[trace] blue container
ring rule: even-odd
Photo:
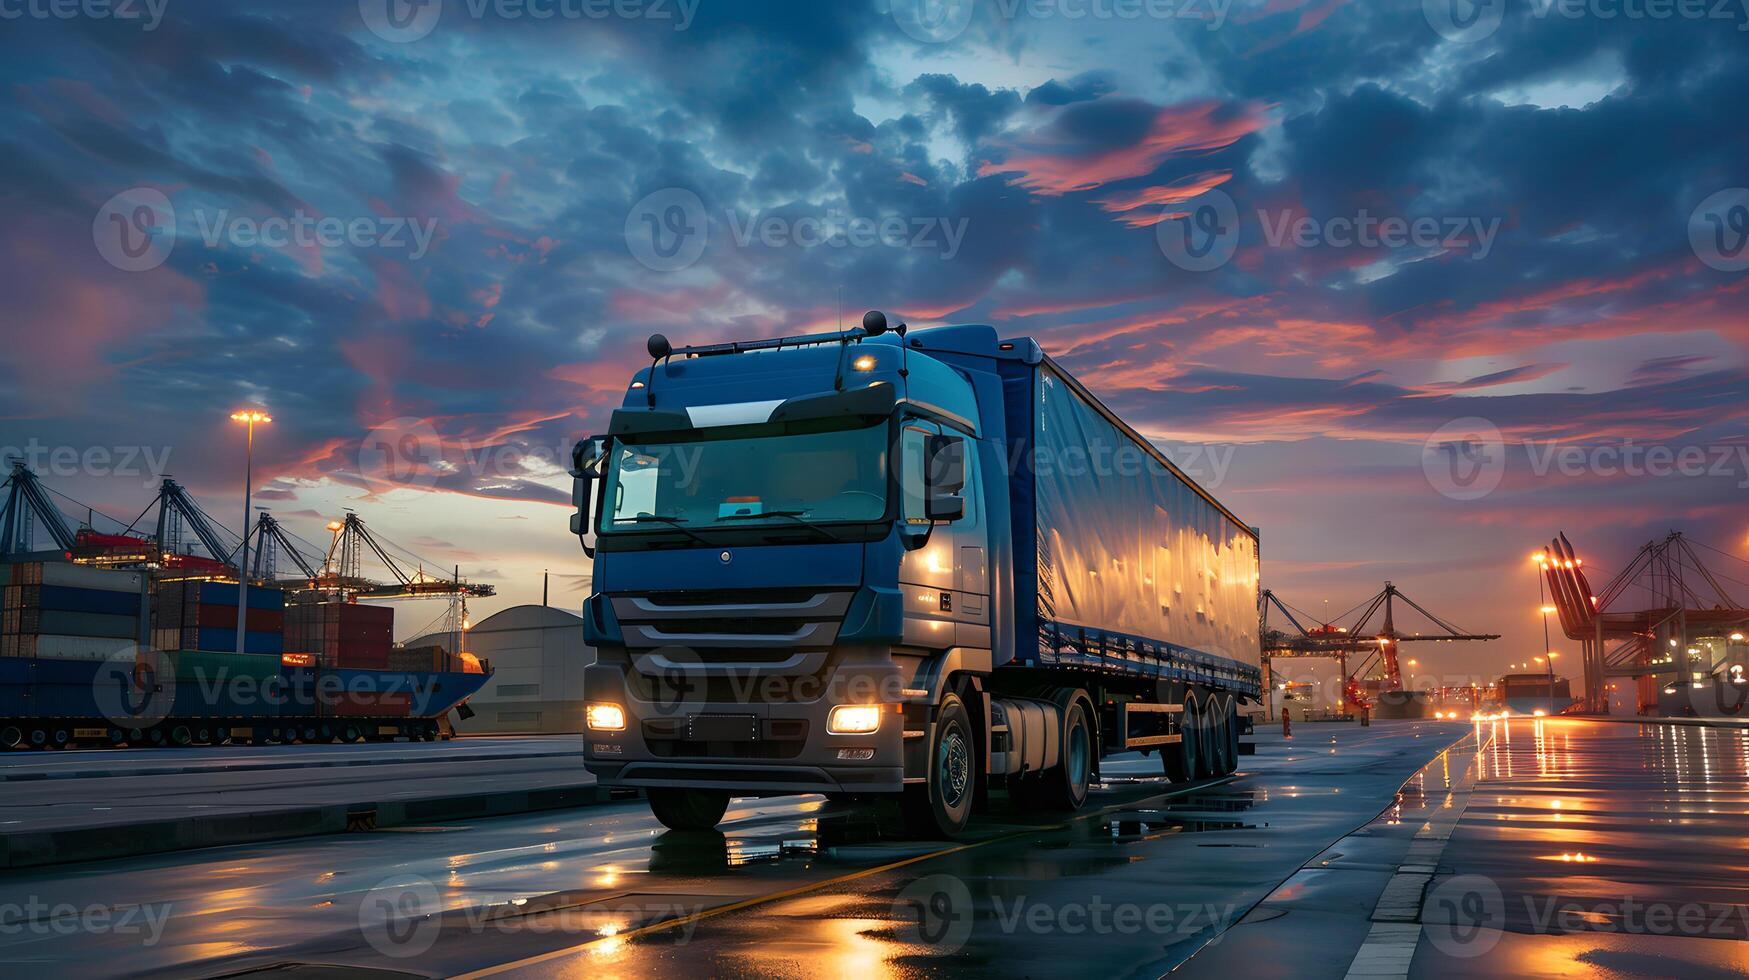
[[[236,606],[238,589],[237,584],[229,583],[204,582],[192,584],[198,605]],[[284,609],[284,590],[252,587],[247,592],[247,606],[253,609]]]
[[[97,590],[65,586],[42,585],[39,594],[39,608],[45,610],[92,613],[138,617],[140,608],[140,597],[133,593]]]

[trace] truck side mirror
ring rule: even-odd
[[[577,535],[587,557],[594,558],[595,550],[587,537],[590,527],[594,484],[600,477],[601,464],[605,460],[607,451],[607,438],[602,436],[592,436],[579,441],[573,449],[571,474],[573,478],[573,502],[575,510],[570,519],[571,531]]]
[[[962,518],[965,513],[965,501],[959,494],[966,484],[965,440],[953,436],[937,435],[931,437],[929,444],[928,493],[926,504],[926,516],[932,521],[950,522]]]

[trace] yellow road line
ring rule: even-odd
[[[640,936],[696,923],[705,919],[793,897],[891,871],[924,861],[1014,839],[1042,831],[1060,830],[1072,823],[1105,815],[1139,801],[1106,806],[1059,823],[1029,826],[1011,833],[910,857],[905,859],[773,893],[757,896],[683,916],[643,926],[611,936],[522,959],[452,976],[449,980],[477,980],[579,954],[606,943],[619,944]],[[1233,781],[1238,776],[1227,776],[1188,786],[1162,794],[1149,794],[1145,799],[1213,788]]]

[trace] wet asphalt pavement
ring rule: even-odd
[[[1202,949],[1221,949],[1224,930],[1330,844],[1392,805],[1399,786],[1471,728],[1447,722],[1396,722],[1370,727],[1302,724],[1291,742],[1268,730],[1233,781],[1173,788],[1158,779],[1158,759],[1135,756],[1110,759],[1090,808],[1074,818],[1018,811],[999,796],[963,842],[920,843],[892,837],[890,815],[878,807],[834,805],[816,796],[736,801],[718,834],[665,833],[640,803],[47,868],[0,878],[0,960],[65,976],[217,976],[268,970],[280,977],[381,975],[666,976],[1068,975],[1158,976]]]
[[[1487,722],[1412,779],[1390,811],[1322,852],[1254,909],[1220,944],[1207,947],[1184,966],[1186,977],[1243,975],[1249,980],[1359,976],[1429,978],[1635,977],[1749,978],[1749,731],[1681,726],[1522,718]]]

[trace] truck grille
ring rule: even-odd
[[[612,596],[611,603],[630,651],[686,649],[696,655],[702,663],[781,661],[793,653],[831,650],[851,600],[850,591],[782,590],[717,590],[707,593],[674,593]]]

